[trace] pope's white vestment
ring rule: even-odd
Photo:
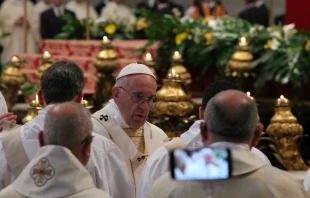
[[[137,184],[142,170],[149,155],[150,155],[160,146],[164,144],[164,141],[167,137],[165,133],[161,129],[150,123],[146,122],[142,127],[144,139],[143,138],[145,148],[144,149],[145,153],[138,152],[137,148],[133,142],[124,130],[127,125],[123,119],[119,110],[114,100],[110,100],[108,105],[102,109],[93,114],[92,119],[94,128],[94,132],[98,133],[112,140],[118,146],[122,153],[126,161],[129,170],[132,172],[134,184]]]
[[[85,168],[88,170],[96,187],[103,190],[112,196],[121,198],[126,197],[134,198],[134,187],[130,173],[127,168],[127,166],[119,150],[115,144],[109,140],[95,133],[93,133],[94,138],[91,147],[91,156]],[[44,122],[45,116],[49,109],[55,105],[49,105],[41,110],[35,118],[21,127],[21,140],[26,153],[29,160],[33,159],[34,155],[39,150],[38,133],[44,129]],[[9,168],[3,145],[3,136],[0,132],[0,190],[14,182],[14,176]]]
[[[0,24],[2,33],[11,33],[11,35],[5,38],[2,42],[4,49],[2,56],[2,62],[8,62],[13,55],[17,54],[24,53],[24,34],[23,25],[19,26],[14,25],[15,21],[20,17],[23,17],[24,13],[24,8],[22,0],[5,0],[1,6],[0,11]],[[34,7],[31,2],[27,0],[27,17],[29,22],[29,26],[27,34],[27,39],[28,43],[27,52],[30,53],[36,53],[35,42],[35,37],[32,30],[32,23],[31,25],[33,15]]]
[[[152,186],[156,179],[166,172],[170,170],[169,166],[170,160],[170,156],[166,146],[174,141],[174,139],[168,143],[160,147],[154,152],[145,165],[140,177],[138,184],[137,191],[137,198],[143,198],[148,197]],[[188,131],[184,132],[180,137],[181,143],[183,145],[177,145],[172,147],[182,149],[187,148],[199,148],[203,146],[203,145],[200,133],[200,124],[204,120],[198,120],[190,127]],[[263,153],[257,149],[253,147],[251,150],[251,152],[261,159],[265,164],[270,165],[271,164],[267,157]]]
[[[24,198],[29,197],[33,198],[38,197],[55,197],[78,198],[82,198],[86,197],[93,198],[110,198],[110,196],[105,192],[96,188],[90,175],[77,158],[65,147],[52,145],[41,147],[36,154],[14,182],[14,183],[1,191],[0,196],[2,198]]]
[[[303,182],[304,186],[306,190],[306,191],[310,193],[310,169],[308,170]]]
[[[0,115],[8,112],[8,111],[5,99],[0,90]]]
[[[41,38],[40,33],[40,17],[41,13],[42,13],[52,7],[50,5],[46,3],[42,0],[43,1],[39,1],[34,7],[34,11],[32,21],[33,33],[34,33],[36,45],[38,46],[39,43]]]
[[[209,146],[213,147],[229,147],[232,151],[232,178],[221,180],[199,181],[173,181],[169,172],[165,173],[156,180],[153,185],[149,197],[154,198],[189,198],[187,197],[203,198],[207,197],[224,198],[230,197],[257,198],[267,197],[282,198],[286,197],[289,198],[305,198],[310,196],[304,189],[302,184],[288,173],[268,165],[254,154],[250,152],[247,144],[237,144],[226,142],[217,142]]]
[[[65,8],[75,13],[76,18],[80,20],[88,18],[87,17],[87,5],[86,1],[83,0],[82,2],[77,2],[74,0],[70,0],[65,6]],[[97,19],[98,17],[98,16],[94,8],[90,4],[89,11],[89,17],[92,19]]]

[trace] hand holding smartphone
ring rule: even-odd
[[[171,154],[170,160],[171,162],[171,171],[172,177],[176,180],[209,180],[228,179],[231,174],[231,154],[229,149],[225,148],[215,148],[206,147],[198,149],[191,150],[191,149],[187,150],[175,149]]]

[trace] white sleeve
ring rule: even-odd
[[[0,93],[0,115],[8,112],[8,111],[5,99],[1,92]]]
[[[306,191],[310,193],[310,169],[308,170],[303,183]]]
[[[137,187],[137,192],[136,197],[139,198],[144,198],[149,197],[152,186],[155,181],[158,178],[163,174],[168,171],[169,171],[169,155],[167,150],[165,146],[160,146],[149,158],[145,165],[141,174],[140,177]]]
[[[2,134],[0,134],[0,191],[14,182],[14,178],[8,166],[4,151],[2,143]]]
[[[106,146],[107,150],[107,160],[104,161],[107,175],[107,180],[109,183],[109,191],[111,196],[115,198],[134,198],[135,194],[135,191],[133,182],[131,174],[130,174],[127,166],[117,146],[111,141],[107,139],[106,138],[107,144]]]

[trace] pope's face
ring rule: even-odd
[[[148,75],[142,74],[138,74],[136,75],[132,75],[127,77],[126,82],[123,86],[119,87],[112,88],[113,98],[119,109],[123,118],[126,123],[130,128],[137,129],[143,126],[148,116],[150,110],[152,106],[152,102],[145,101],[141,103],[137,103],[133,101],[130,95],[135,94],[142,95],[145,97],[150,97],[155,96],[157,87],[156,80],[152,77]]]

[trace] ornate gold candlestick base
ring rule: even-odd
[[[289,100],[281,96],[276,102],[275,109],[275,113],[271,120],[270,125],[268,126],[266,131],[268,135],[274,138],[279,154],[280,154],[283,166],[288,170],[307,170],[309,167],[305,164],[298,151],[295,140],[295,137],[303,134],[303,128],[297,121],[296,117],[292,114],[290,105]]]
[[[38,111],[42,109],[43,107],[39,104],[38,97],[37,95],[36,98],[36,99],[31,101],[30,106],[28,109],[28,111],[27,115],[23,118],[22,123],[23,124],[24,124],[30,121],[38,115]]]

